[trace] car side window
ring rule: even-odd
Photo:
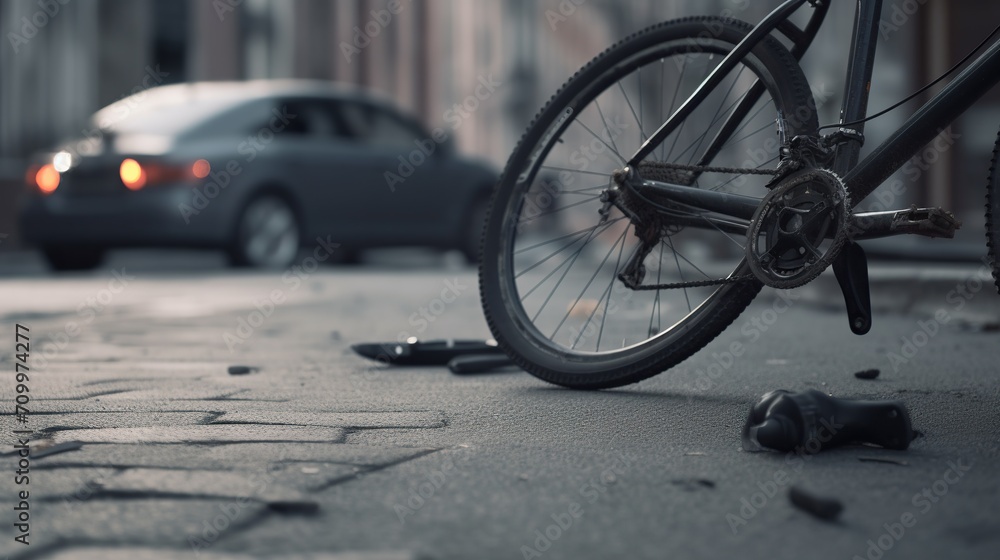
[[[277,135],[305,137],[313,137],[319,139],[343,139],[348,137],[349,133],[338,122],[336,116],[328,104],[318,100],[310,100],[294,99],[279,101],[275,106],[271,116],[268,120],[268,126],[276,128],[273,132]]]
[[[412,149],[420,137],[415,127],[391,112],[367,104],[352,102],[345,102],[341,104],[340,111],[345,126],[349,127],[353,137],[359,142],[374,147],[391,151],[403,151]]]

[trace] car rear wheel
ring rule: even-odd
[[[91,270],[102,263],[105,250],[96,247],[54,246],[44,246],[42,251],[50,267],[56,271],[70,271]]]
[[[301,232],[296,214],[288,202],[278,196],[266,195],[252,200],[244,209],[239,218],[233,243],[230,252],[230,259],[233,265],[240,266],[266,268],[286,268],[294,262],[300,247]]]

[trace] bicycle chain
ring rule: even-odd
[[[626,286],[635,291],[647,291],[673,289],[680,289],[704,287],[733,284],[748,281],[756,280],[756,277],[751,274],[747,275],[735,276],[723,279],[684,282],[649,285],[642,285],[633,287],[626,284]]]
[[[829,164],[834,154],[830,147],[848,141],[859,141],[856,136],[847,135],[843,132],[820,139],[805,136],[797,136],[790,141],[777,168],[771,169],[704,166],[663,162],[642,162],[639,167],[651,168],[656,173],[674,174],[669,179],[690,185],[694,183],[693,178],[684,178],[679,173],[719,173],[741,175],[769,175],[775,178],[765,186],[770,190],[778,186],[781,180],[806,166],[822,168]],[[729,284],[753,280],[760,281],[754,274],[729,277],[724,279],[637,286],[631,286],[623,279],[627,286],[636,291],[647,291],[665,289],[677,289]],[[863,143],[863,137],[859,140]]]

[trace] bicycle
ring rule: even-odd
[[[783,290],[803,286],[832,265],[843,292],[852,332],[868,333],[872,320],[866,256],[857,241],[899,234],[951,238],[961,225],[950,212],[936,207],[854,213],[856,206],[1000,80],[1000,43],[991,45],[863,161],[859,161],[866,122],[900,105],[866,116],[883,0],[860,0],[857,8],[840,123],[820,128],[810,87],[799,64],[825,20],[832,0],[786,0],[755,26],[733,19],[708,16],[672,20],[640,31],[602,53],[571,78],[536,117],[511,156],[495,192],[483,236],[480,272],[481,303],[494,337],[516,364],[545,381],[577,389],[602,389],[634,383],[671,368],[701,349],[733,323],[765,285]],[[994,259],[1000,236],[993,218],[1000,209],[997,138],[987,192],[987,234],[990,257]],[[996,35],[999,26],[975,51],[907,101],[957,70]],[[793,25],[788,18],[807,3],[812,11],[804,28]]]

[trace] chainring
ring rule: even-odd
[[[810,168],[795,172],[779,182],[765,197],[755,213],[749,230],[746,251],[747,262],[754,276],[767,286],[782,289],[789,289],[804,285],[816,278],[836,259],[848,237],[850,210],[847,191],[843,182],[838,176],[827,170]]]

